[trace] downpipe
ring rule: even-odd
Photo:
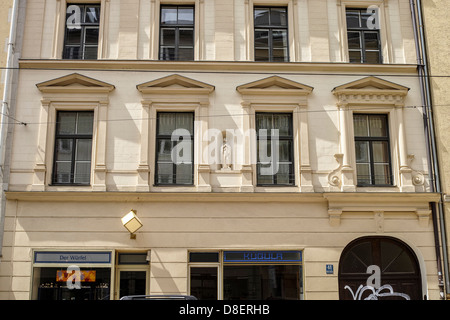
[[[3,97],[0,122],[0,173],[1,177],[0,214],[0,263],[3,257],[3,242],[5,222],[5,213],[6,203],[5,192],[8,188],[9,173],[7,172],[6,159],[7,132],[9,120],[8,115],[10,114],[13,88],[12,89],[13,74],[15,70],[15,62],[16,58],[15,53],[16,35],[19,7],[19,0],[14,0],[13,2],[11,22],[7,48],[7,62],[5,72],[5,83],[3,93]]]
[[[427,58],[425,37],[423,27],[422,5],[421,0],[410,0],[411,13],[412,17],[417,57],[417,63],[422,100],[425,135],[427,146],[427,152],[430,180],[430,188],[431,192],[439,193],[439,203],[430,203],[433,225],[438,275],[438,283],[440,291],[440,299],[446,300],[446,291],[449,287],[448,264],[447,243],[442,190],[441,190],[439,166],[437,154],[435,132],[432,113],[431,90],[429,80],[428,63]],[[444,269],[444,277],[443,279],[442,264]],[[440,238],[439,235],[439,225],[440,227]],[[441,243],[442,245],[442,254],[441,251]]]

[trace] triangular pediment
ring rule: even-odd
[[[337,87],[333,89],[333,93],[338,94],[342,93],[351,94],[397,94],[406,95],[409,90],[410,89],[406,87],[374,76],[370,76]]]
[[[249,83],[239,86],[236,89],[239,93],[244,94],[248,94],[281,95],[291,94],[296,95],[304,95],[309,94],[313,91],[313,87],[308,86],[294,81],[277,76],[272,76],[267,78]]]
[[[42,92],[105,92],[109,92],[115,89],[114,85],[82,75],[77,73],[74,73],[69,75],[47,81],[37,84],[37,88]]]
[[[165,93],[169,94],[180,93],[210,93],[214,91],[215,87],[211,85],[202,82],[186,77],[179,75],[175,74],[154,80],[138,85],[137,84],[137,88],[140,92],[145,93]]]

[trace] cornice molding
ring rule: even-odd
[[[87,71],[91,70],[114,71],[139,71],[172,72],[219,72],[228,73],[241,72],[258,73],[262,72],[281,73],[322,73],[327,74],[340,72],[363,76],[367,75],[383,73],[396,74],[406,74],[417,75],[417,65],[403,64],[362,64],[340,63],[315,63],[297,62],[277,63],[242,61],[235,61],[231,62],[223,61],[167,61],[145,60],[85,60],[81,61],[49,59],[21,59],[19,62],[20,69],[25,70],[63,70],[67,71],[72,70],[83,70]]]

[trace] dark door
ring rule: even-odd
[[[356,240],[349,244],[342,253],[339,265],[339,295],[341,300],[363,300],[367,299],[380,300],[422,300],[422,290],[420,270],[416,256],[408,246],[402,242],[396,239],[388,237],[365,237]]]

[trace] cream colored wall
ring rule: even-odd
[[[349,242],[362,235],[390,235],[403,240],[415,250],[423,271],[424,292],[432,299],[438,299],[436,270],[432,231],[432,225],[421,226],[414,215],[403,212],[385,212],[382,217],[369,213],[344,213],[339,229],[329,225],[326,200],[316,197],[298,199],[283,203],[276,201],[256,201],[242,202],[230,199],[225,202],[219,199],[178,201],[174,195],[170,206],[160,200],[122,202],[117,200],[102,202],[101,198],[89,201],[66,201],[61,211],[62,202],[51,202],[42,198],[29,201],[9,201],[6,220],[5,251],[1,271],[0,299],[29,299],[32,257],[31,249],[42,250],[49,249],[68,250],[76,248],[83,250],[151,250],[150,294],[188,294],[187,250],[206,249],[227,250],[240,249],[273,250],[280,249],[303,250],[305,299],[338,299],[337,276],[339,259],[343,249]],[[128,233],[121,224],[120,219],[131,208],[135,209],[144,226],[138,233],[135,240],[131,240]],[[325,264],[333,264],[336,269],[333,275],[326,275]]]
[[[383,48],[385,63],[416,64],[413,32],[408,0],[383,1],[323,0],[284,0],[276,3],[288,6],[290,12],[290,52],[291,62],[346,62],[345,44],[346,38],[345,32],[341,32],[345,22],[345,7],[356,4],[361,6],[367,3],[381,5]],[[253,5],[275,4],[270,0],[252,1],[236,0],[232,1],[198,1],[184,0],[177,2],[196,4],[197,11],[196,60],[235,61],[252,60],[251,40],[253,36],[251,28]],[[106,14],[102,32],[104,46],[100,56],[106,59],[157,59],[158,25],[158,3],[164,3],[165,0],[153,2],[149,0],[107,1],[102,0],[102,8]],[[62,16],[65,1],[45,0],[36,0],[28,5],[26,26],[24,36],[23,58],[38,59],[61,58],[64,23]]]
[[[5,0],[0,3],[0,22],[1,20],[0,27],[0,66],[5,68],[7,61],[7,46],[10,30],[10,17],[13,0]],[[0,100],[2,100],[3,94],[5,72],[2,68],[0,78]]]
[[[137,181],[137,170],[139,163],[142,142],[148,143],[150,159],[154,147],[149,135],[142,132],[143,107],[141,102],[143,98],[136,85],[167,76],[178,72],[160,72],[151,74],[143,72],[85,71],[82,75],[112,84],[116,87],[109,97],[106,121],[107,128],[105,149],[106,155],[106,191],[136,191]],[[327,82],[321,75],[307,76],[291,74],[282,75],[288,79],[313,87],[313,92],[306,98],[307,106],[304,111],[307,115],[309,140],[307,138],[310,165],[312,170],[313,184],[315,192],[332,191],[328,180],[329,174],[339,166],[334,155],[340,153],[339,128],[339,114],[334,96],[331,91],[336,87],[363,78],[354,75],[348,76],[337,73],[332,76],[327,76]],[[19,191],[31,190],[35,166],[40,160],[36,158],[46,147],[47,153],[38,157],[51,157],[53,148],[51,141],[52,132],[47,132],[43,143],[38,141],[40,130],[48,125],[49,118],[41,118],[43,97],[36,84],[72,73],[62,71],[22,70],[22,79],[19,84],[19,92],[27,92],[27,95],[19,95],[18,104],[22,107],[17,110],[16,118],[26,123],[26,126],[17,125],[13,139],[10,190]],[[266,78],[269,74],[247,73],[225,73],[185,72],[183,76],[215,86],[215,91],[210,95],[209,100],[207,124],[209,128],[221,131],[228,129],[244,130],[242,96],[235,90],[238,86],[254,81]],[[415,158],[411,165],[414,170],[422,172],[427,175],[426,149],[420,108],[409,108],[420,104],[420,93],[417,80],[414,76],[398,77],[385,76],[391,81],[410,88],[406,98],[402,124],[405,130],[406,140],[406,154],[413,154]],[[226,173],[214,171],[216,167],[212,162],[210,175],[212,188],[229,188],[241,186],[241,171]],[[396,142],[396,133],[392,132],[392,151],[399,147]],[[416,191],[427,190],[427,183],[423,186],[417,186]],[[51,161],[47,162],[47,172],[51,171]],[[45,190],[58,190],[48,186]],[[394,191],[398,189],[388,188],[383,190]],[[155,128],[150,124],[150,133]],[[44,184],[49,185],[48,178]],[[401,185],[397,178],[397,186]],[[394,163],[394,169],[399,167]],[[149,174],[153,174],[152,167]]]

